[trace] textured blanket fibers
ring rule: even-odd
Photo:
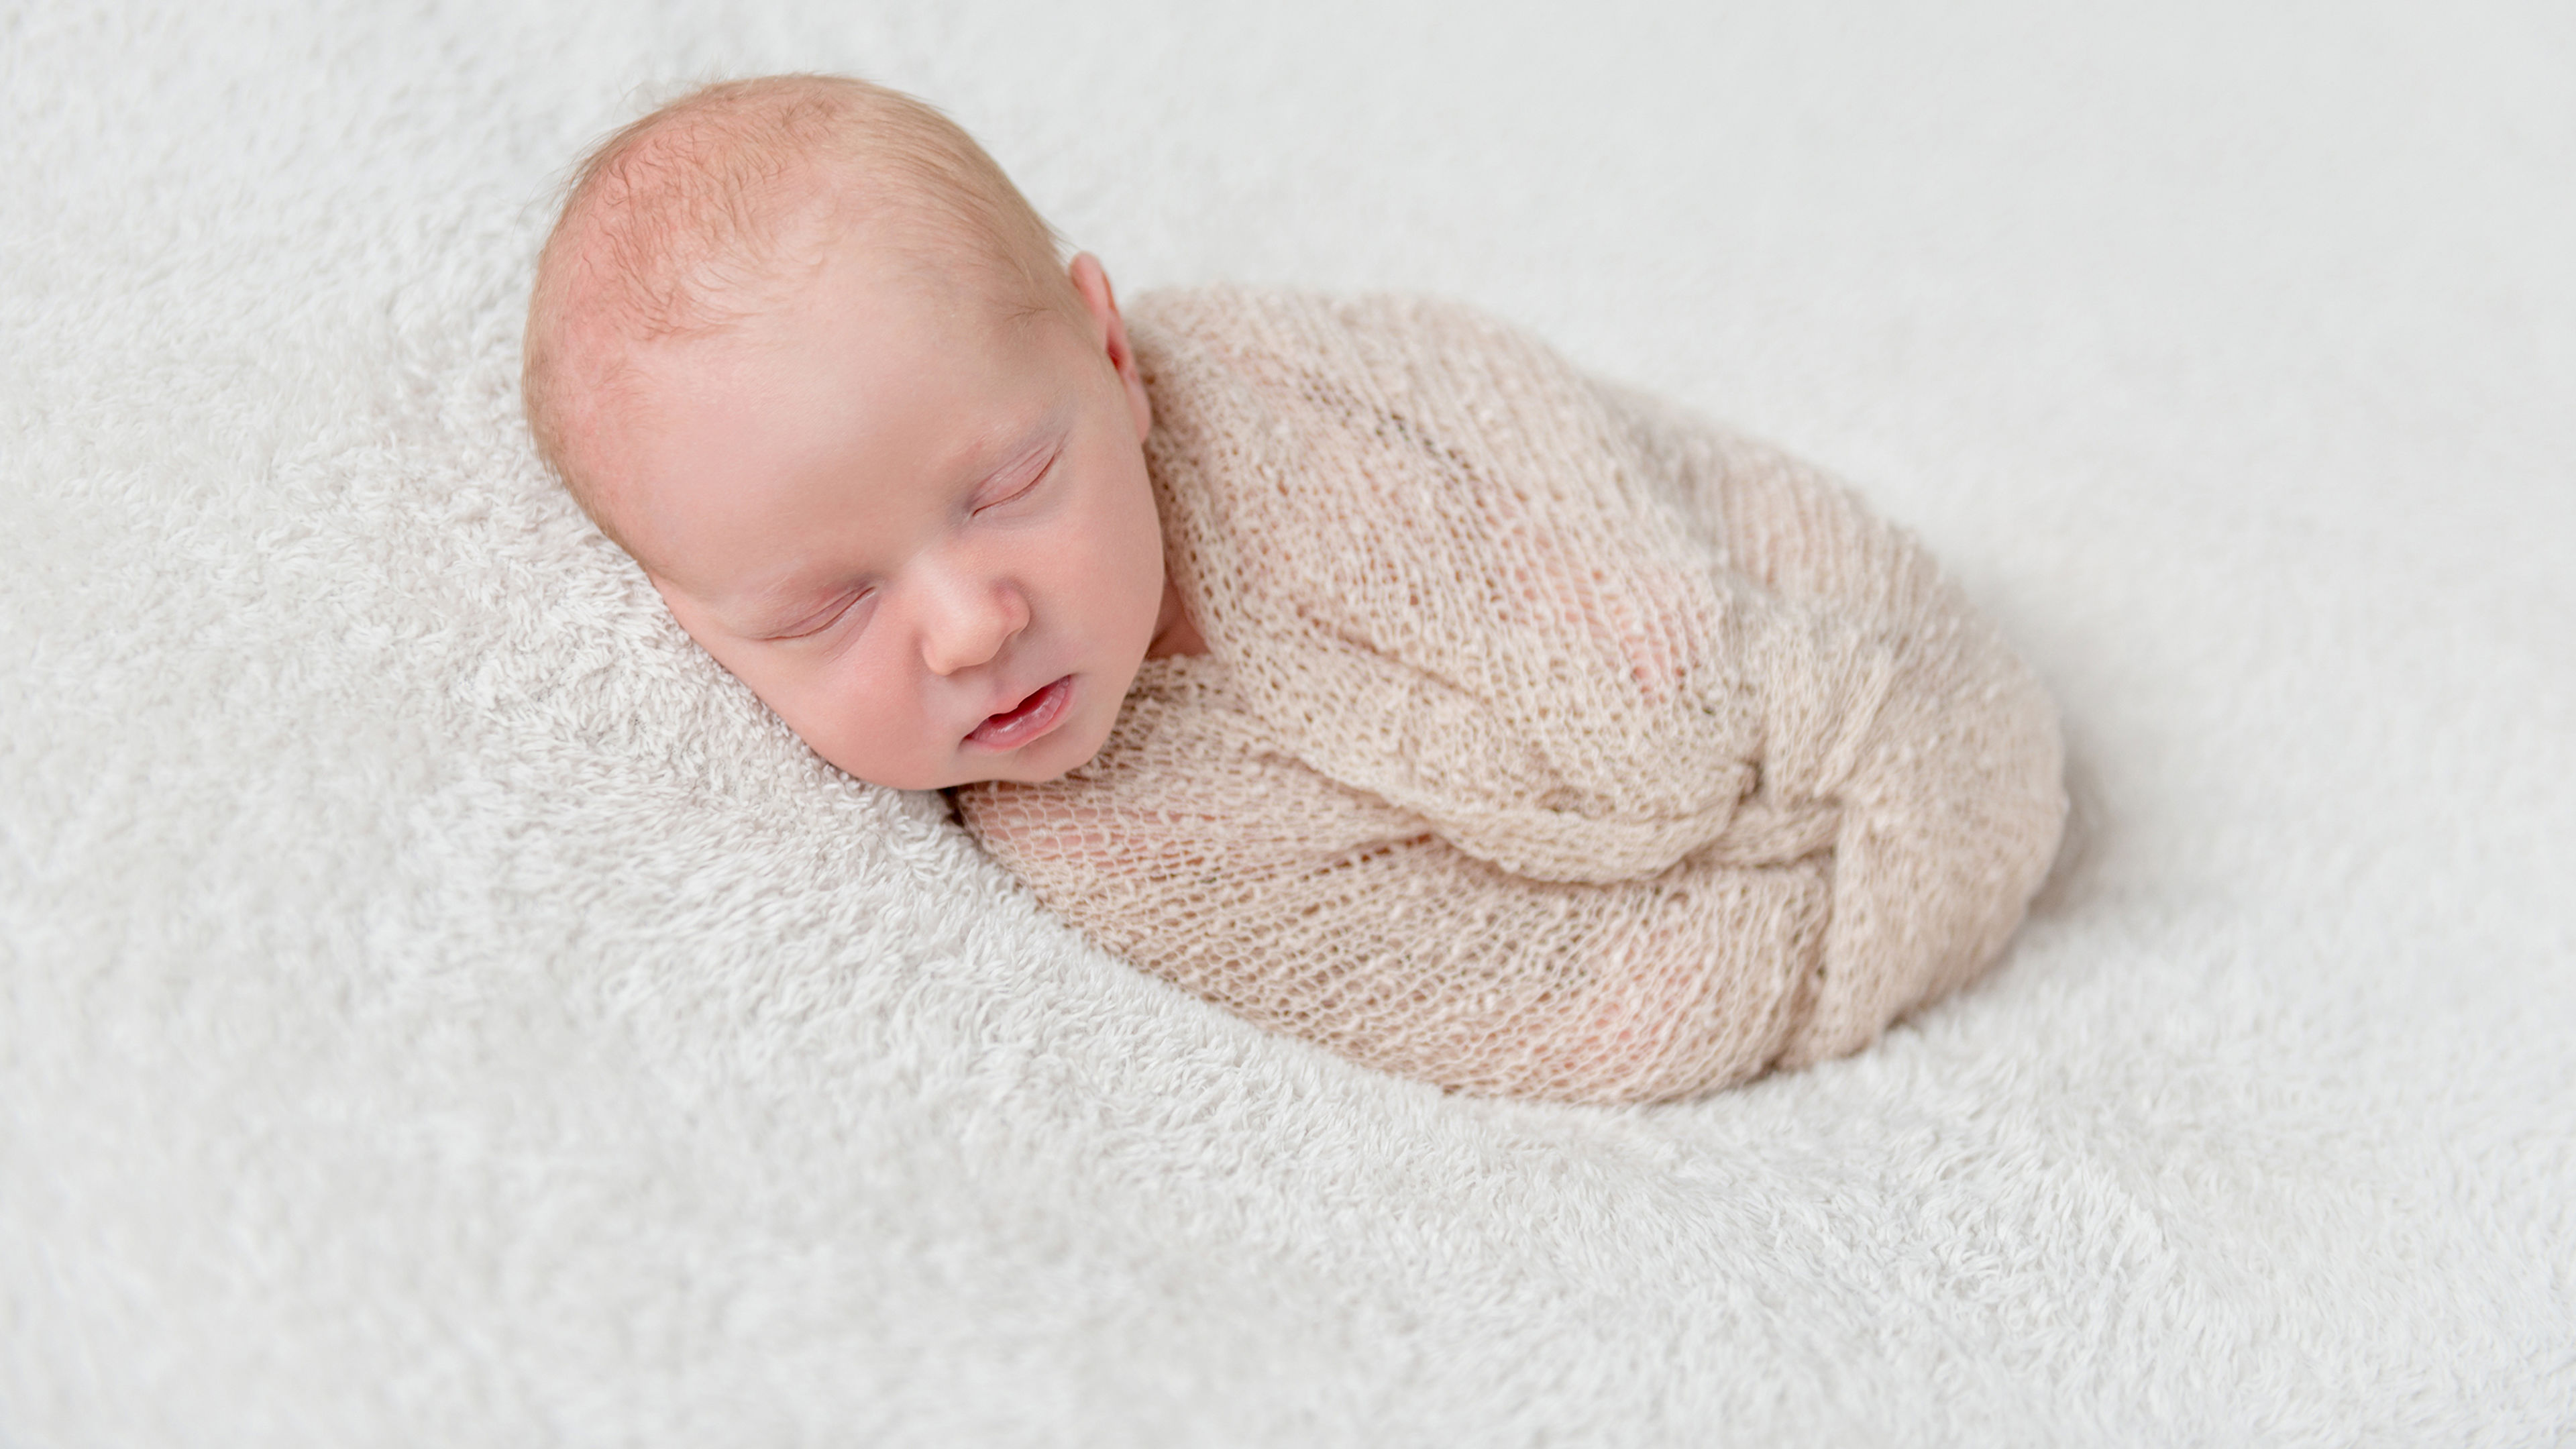
[[[2571,927],[2576,376],[2576,43],[2564,7],[1672,8],[1041,6],[957,4],[18,7],[0,30],[0,1414],[11,1445],[462,1443],[2550,1443],[2576,1435],[2576,927]],[[948,103],[1128,288],[1226,278],[1455,294],[1537,330],[1577,359],[1813,456],[1923,535],[2047,677],[2070,722],[2082,839],[2000,972],[1853,1059],[1675,1108],[1620,1112],[1444,1099],[1263,1034],[1083,949],[970,850],[936,802],[837,779],[676,635],[633,570],[544,485],[515,419],[515,329],[550,184],[653,83],[797,67],[856,69]]]

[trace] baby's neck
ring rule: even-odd
[[[1206,652],[1206,643],[1189,615],[1176,584],[1167,574],[1156,630],[1146,651],[1147,658],[1202,654]]]

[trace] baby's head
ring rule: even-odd
[[[866,781],[906,788],[1055,777],[1098,751],[1143,657],[1189,631],[1164,575],[1160,532],[1141,447],[1150,408],[1106,275],[1088,255],[1061,264],[1052,234],[981,148],[921,102],[851,79],[792,76],[716,85],[672,104],[613,136],[582,168],[540,261],[527,330],[524,390],[538,448],[591,516],[639,562],[685,630],[829,762]]]

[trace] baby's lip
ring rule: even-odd
[[[1014,750],[1052,731],[1066,717],[1073,681],[1069,674],[1046,685],[1018,701],[1010,709],[990,715],[965,736],[966,744],[999,751]]]

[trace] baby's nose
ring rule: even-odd
[[[943,677],[990,662],[1029,621],[1029,609],[1019,589],[987,580],[952,580],[931,599],[922,632],[922,651],[926,668]]]

